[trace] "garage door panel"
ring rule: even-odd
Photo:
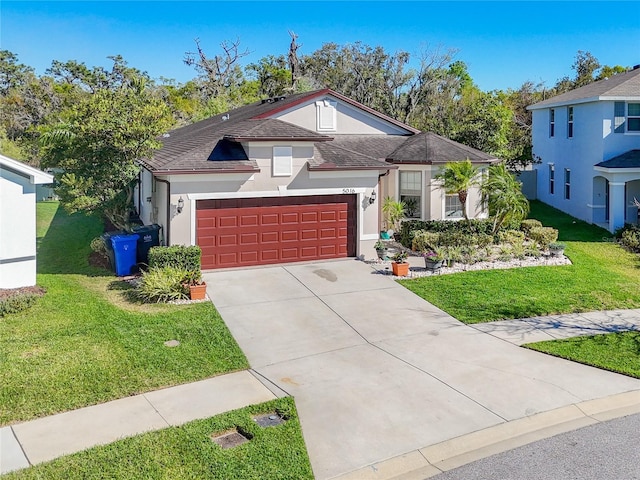
[[[196,201],[196,242],[203,249],[202,264],[204,269],[280,263],[287,262],[344,257],[355,254],[355,196],[343,195],[330,196],[263,198]]]

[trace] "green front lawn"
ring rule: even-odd
[[[533,267],[502,270],[475,271],[449,275],[424,277],[400,282],[407,288],[465,323],[471,323],[563,313],[640,307],[640,257],[625,251],[610,240],[608,232],[602,229],[577,220],[540,202],[532,202],[530,217],[541,220],[544,225],[559,228],[559,240],[568,244],[565,253],[574,264],[556,267]]]
[[[263,404],[188,423],[182,426],[156,431],[97,447],[3,476],[6,480],[43,479],[95,480],[108,478],[117,479],[215,479],[219,480],[278,479],[305,480],[314,478],[312,472],[294,404],[292,398],[284,398]],[[248,443],[225,450],[212,442],[210,436],[239,428],[253,438]],[[268,413],[275,411],[286,414],[287,421],[280,425],[262,429],[252,420],[252,415]]]
[[[27,311],[0,318],[0,425],[17,422],[128,396],[168,386],[189,382],[248,367],[248,363],[214,306],[210,302],[184,306],[135,304],[127,300],[126,291],[129,287],[107,271],[88,266],[89,241],[102,232],[101,224],[95,218],[82,215],[68,215],[54,202],[38,204],[38,284],[48,289],[46,295]],[[173,339],[180,341],[180,346],[174,348],[164,347],[164,342]]]
[[[640,332],[627,332],[586,337],[578,337],[560,340],[541,342],[525,345],[528,348],[570,360],[638,378],[640,378]]]

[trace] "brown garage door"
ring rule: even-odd
[[[271,264],[355,256],[356,221],[355,214],[356,197],[352,195],[212,200],[199,200],[196,204],[196,240],[202,251],[202,265],[203,269]]]

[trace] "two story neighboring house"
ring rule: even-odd
[[[142,170],[136,196],[136,206],[143,222],[161,224],[165,244],[193,244],[202,247],[202,264],[205,269],[360,256],[375,257],[374,245],[381,229],[381,205],[386,195],[411,204],[410,216],[427,219],[454,218],[463,216],[456,196],[447,196],[432,177],[445,162],[469,159],[481,168],[496,160],[488,155],[434,134],[423,133],[331,90],[324,89],[263,100],[167,133],[161,139],[163,146],[152,158],[141,159]],[[475,206],[480,196],[477,188],[470,192],[469,217],[486,216],[486,211]]]
[[[532,132],[533,152],[542,162],[534,167],[537,171],[537,198],[544,202],[573,216],[591,223],[600,225],[612,232],[625,224],[638,222],[638,209],[634,204],[634,198],[640,199],[640,64],[629,71],[590,84],[551,98],[527,107],[533,113],[533,127]]]

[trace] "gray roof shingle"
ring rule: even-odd
[[[634,149],[617,156],[605,161],[596,164],[597,167],[612,168],[640,168],[640,149]]]
[[[473,163],[493,163],[500,160],[495,157],[487,154],[481,151],[430,132],[423,132],[409,138],[394,151],[386,157],[386,161],[395,164],[442,164],[453,161],[462,161],[469,159]]]
[[[623,98],[640,99],[640,68],[636,68],[626,72],[614,75],[607,79],[600,80],[553,97],[538,103],[532,105],[527,108],[532,110],[571,103],[577,103],[587,101],[592,101],[608,97]]]

